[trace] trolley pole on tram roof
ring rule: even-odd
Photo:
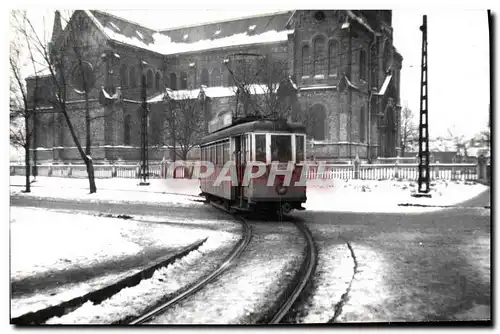
[[[419,166],[418,189],[418,193],[414,194],[415,197],[431,197],[429,184],[430,182],[429,154],[429,143],[428,120],[428,71],[427,36],[427,15],[423,15],[423,23],[420,29],[422,32],[422,55],[421,74],[420,97],[420,114],[419,137]]]

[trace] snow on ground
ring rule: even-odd
[[[354,273],[354,260],[349,249],[346,244],[342,244],[323,246],[322,242],[316,241],[319,250],[318,261],[315,274],[317,278],[314,291],[311,299],[306,302],[306,307],[304,308],[305,314],[298,316],[297,323],[311,323],[315,324],[322,323],[326,323],[335,316],[335,304],[341,300],[342,295],[346,292],[348,288]]]
[[[388,321],[389,318],[385,312],[386,310],[384,306],[391,297],[391,291],[385,283],[387,275],[390,275],[390,267],[385,258],[378,252],[368,247],[356,243],[352,243],[356,258],[357,264],[357,269],[346,301],[342,308],[342,312],[336,321],[341,323],[348,322],[373,322]]]
[[[277,297],[291,280],[303,258],[304,241],[299,232],[293,225],[266,223],[252,225],[253,236],[251,242],[239,259],[238,263],[197,293],[169,309],[164,313],[151,320],[150,324],[240,324],[253,323],[270,309]]]
[[[328,181],[314,181],[308,182],[307,195],[307,201],[304,206],[307,210],[318,211],[379,212],[412,212],[416,213],[440,210],[440,206],[446,206],[457,205],[478,195],[488,187],[471,182],[438,180],[431,182],[431,198],[415,198],[410,195],[417,192],[418,186],[417,182],[389,180],[378,181],[374,180],[330,180]],[[427,205],[432,207],[406,206],[401,206],[398,204]]]
[[[415,198],[410,195],[416,192],[418,185],[415,181],[378,180],[335,180],[312,180],[308,181],[306,209],[314,211],[386,212],[412,212],[416,213],[440,210],[439,206],[457,205],[462,202],[472,198],[488,188],[487,186],[471,182],[438,180],[431,182],[431,192],[432,198]],[[96,194],[88,194],[88,181],[84,179],[79,179],[48,177],[38,177],[30,194],[20,193],[23,189],[24,177],[20,176],[11,176],[11,194],[49,198],[60,198],[90,201],[104,201],[132,203],[170,203],[182,206],[198,206],[202,204],[196,201],[196,196],[200,193],[199,180],[175,179],[150,179],[150,186],[138,186],[138,179],[121,179],[117,178],[96,180],[98,190]],[[399,206],[398,204],[428,205],[432,207]]]
[[[219,231],[178,227],[180,225],[153,224],[113,218],[106,218],[61,211],[57,212],[36,208],[11,207],[10,228],[11,283],[34,280],[34,286],[40,286],[36,279],[44,280],[68,272],[86,269],[92,272],[94,266],[106,263],[115,263],[116,268],[109,268],[97,273],[90,279],[80,282],[69,281],[67,285],[58,285],[43,291],[25,294],[12,299],[12,317],[62,302],[101,287],[136,272],[141,269],[122,265],[133,257],[152,262],[160,255],[174,254],[178,249],[205,238],[220,238]]]
[[[32,183],[32,188],[31,193],[21,193],[24,189],[24,177],[20,176],[10,176],[10,193],[22,196],[64,199],[92,202],[96,202],[103,201],[115,203],[171,203],[180,206],[199,206],[203,204],[195,201],[197,196],[200,192],[198,180],[150,179],[150,186],[138,186],[139,180],[135,179],[96,179],[97,193],[89,194],[88,179],[80,179],[49,177],[37,177],[36,182]]]
[[[165,268],[157,269],[150,279],[143,280],[136,286],[124,289],[115,295],[99,304],[95,305],[89,301],[76,310],[61,317],[55,317],[48,320],[46,324],[108,324],[119,321],[128,317],[136,317],[142,314],[151,306],[156,304],[166,296],[186,287],[192,284],[212,270],[224,259],[240,237],[232,233],[222,232],[209,238],[206,243],[197,250],[178,260]]]

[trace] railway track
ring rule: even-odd
[[[300,269],[295,276],[293,282],[289,287],[284,295],[286,296],[282,301],[281,305],[268,322],[270,324],[278,324],[282,322],[289,313],[294,305],[305,291],[306,287],[312,278],[316,267],[318,254],[312,235],[308,228],[300,221],[293,220],[293,222],[303,234],[306,240],[305,257]]]
[[[261,318],[260,323],[279,324],[285,319],[302,295],[308,283],[313,276],[317,261],[317,252],[311,232],[302,222],[290,219],[295,224],[306,240],[304,259],[300,267],[293,278],[269,312]],[[129,322],[132,325],[144,324],[158,316],[181,301],[191,296],[202,289],[225,271],[231,264],[235,262],[250,242],[252,235],[250,224],[243,216],[232,214],[241,221],[244,227],[244,235],[233,251],[223,263],[214,271],[208,276],[197,283],[188,290],[184,292],[172,299],[160,305],[143,315]],[[218,205],[213,206],[231,214],[226,208]]]
[[[304,250],[305,252],[300,267],[291,279],[290,283],[286,283],[286,287],[279,293],[279,297],[273,304],[269,311],[261,317],[258,323],[279,324],[289,315],[294,306],[300,298],[313,274],[317,260],[317,251],[311,234],[307,227],[301,222],[291,219],[291,221],[303,235],[306,242]],[[184,291],[167,301],[159,305],[138,317],[131,319],[124,319],[125,323],[134,325],[147,323],[173,306],[198,292],[228,269],[240,256],[246,249],[252,238],[252,231],[251,224],[245,217],[234,215],[233,216],[241,221],[243,228],[243,235],[234,248],[221,265],[207,276],[193,285],[189,289]],[[46,318],[33,322],[43,323]],[[61,316],[64,312],[59,312]]]
[[[175,297],[158,306],[146,313],[130,321],[128,324],[133,325],[145,324],[156,316],[164,312],[169,308],[197,292],[224,272],[239,256],[245,249],[251,240],[252,234],[250,226],[245,219],[241,219],[243,227],[243,236],[233,250],[222,264],[210,274],[188,289]]]

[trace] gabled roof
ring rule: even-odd
[[[195,26],[165,30],[160,32],[104,12],[93,10],[85,10],[85,12],[107,39],[165,55],[193,52],[219,48],[257,44],[282,42],[287,41],[289,35],[294,30],[286,30],[285,26],[290,12],[283,12],[261,16]]]
[[[171,38],[172,42],[177,43],[194,43],[203,40],[215,40],[237,34],[244,34],[259,35],[271,31],[281,31],[286,30],[286,24],[290,16],[292,11],[285,11],[243,18],[216,22],[206,24],[202,24],[163,30],[159,32]]]

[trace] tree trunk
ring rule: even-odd
[[[35,110],[35,108],[33,108],[33,119],[34,117],[33,124],[33,145],[34,149],[33,156],[33,175],[36,179],[37,173],[37,126],[37,116]]]
[[[29,118],[28,109],[26,108],[24,116],[25,126],[25,131],[26,133],[24,146],[25,152],[25,191],[26,193],[30,193],[30,177],[31,173],[30,168],[31,170],[30,159],[30,152],[29,152],[31,136],[30,134],[29,123]]]
[[[95,193],[97,190],[95,184],[93,163],[91,157],[84,152],[76,134],[67,112],[64,105],[61,108],[67,124],[69,130],[75,144],[76,145],[82,159],[85,163],[87,168],[88,177],[89,179],[90,193]]]
[[[89,182],[90,193],[96,193],[97,189],[96,189],[94,173],[93,160],[90,158],[86,158],[85,161],[87,169],[88,176]]]
[[[89,105],[88,93],[85,93],[85,117],[86,135],[86,139],[85,154],[87,155],[91,155],[91,125]]]
[[[96,189],[94,173],[93,161],[91,157],[91,123],[89,105],[88,93],[86,91],[85,96],[85,113],[86,135],[86,145],[85,149],[86,159],[84,160],[86,164],[89,182],[90,193],[96,193]]]

